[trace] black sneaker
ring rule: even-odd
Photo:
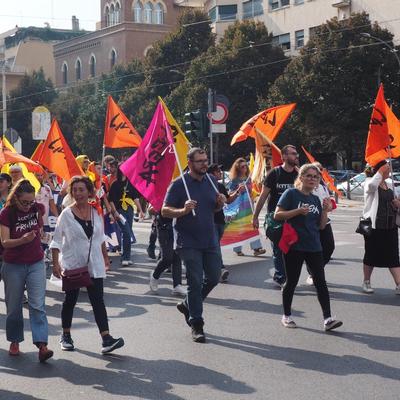
[[[124,346],[124,342],[123,338],[113,338],[112,336],[108,336],[105,340],[103,337],[103,340],[101,352],[102,354],[106,354]]]
[[[273,280],[279,288],[282,288],[284,286],[285,282],[285,278],[280,277],[282,278],[280,278],[275,276],[274,275]]]
[[[203,329],[203,324],[201,323],[197,323],[192,325],[192,340],[197,343],[205,343],[206,340],[205,335]]]
[[[221,282],[227,282],[229,275],[229,271],[225,268],[221,268],[221,279],[220,277]]]
[[[185,320],[188,326],[192,326],[191,325],[189,321],[190,316],[189,311],[185,303],[183,302],[179,302],[181,303],[178,303],[176,307],[177,307],[178,311],[180,311],[183,315],[184,313]]]
[[[73,351],[74,349],[74,343],[70,334],[69,333],[65,333],[60,336],[60,346],[63,351]]]
[[[154,259],[155,261],[156,257],[155,250],[154,248],[148,247],[147,250],[148,257],[151,259]]]

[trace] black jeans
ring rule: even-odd
[[[152,224],[151,226],[151,230],[150,234],[149,239],[148,249],[155,250],[158,233],[157,232],[157,225],[156,218],[153,218]]]
[[[153,273],[153,277],[156,279],[159,279],[162,273],[167,269],[172,266],[172,273],[173,285],[174,287],[182,283],[182,269],[181,260],[178,254],[174,249],[174,244],[173,229],[171,224],[171,227],[163,227],[157,226],[157,234],[160,247],[160,254],[161,258],[158,260],[157,265]]]
[[[87,287],[88,294],[94,313],[96,323],[100,333],[109,330],[107,314],[103,297],[103,278],[92,278],[93,285]],[[71,328],[74,308],[78,299],[80,288],[65,292],[65,298],[62,307],[61,315],[62,321],[62,328],[67,329]]]
[[[295,289],[299,280],[303,263],[305,260],[310,270],[317,292],[318,299],[322,309],[324,319],[331,317],[330,302],[329,294],[325,279],[322,252],[307,252],[294,250],[290,250],[284,257],[285,259],[286,281],[282,291],[282,294],[284,313],[287,316],[291,315],[291,306]]]

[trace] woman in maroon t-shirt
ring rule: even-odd
[[[6,328],[7,339],[10,343],[9,354],[15,356],[19,355],[19,343],[24,341],[23,324],[22,300],[25,286],[28,294],[29,313],[33,342],[39,349],[39,361],[44,362],[54,354],[47,348],[48,336],[48,324],[45,309],[45,299],[46,279],[41,242],[42,218],[44,211],[44,206],[35,202],[35,190],[28,180],[20,180],[14,187],[7,199],[5,206],[0,213],[0,228],[1,242],[3,246],[3,258],[2,275],[5,286],[5,298],[7,311]]]

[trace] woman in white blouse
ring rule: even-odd
[[[87,287],[88,294],[93,310],[95,318],[102,340],[102,354],[108,353],[124,345],[124,340],[120,338],[113,338],[109,333],[108,319],[103,297],[103,280],[106,275],[106,267],[110,267],[105,242],[103,220],[95,208],[88,203],[89,198],[94,195],[94,188],[90,178],[82,176],[77,176],[72,178],[68,189],[70,196],[74,199],[74,203],[69,207],[65,208],[59,217],[51,245],[53,260],[53,274],[60,278],[64,270],[73,270],[87,265],[93,284]],[[73,313],[79,294],[79,289],[65,291],[65,299],[63,303],[61,315],[63,332],[60,339],[61,350],[69,351],[75,350],[71,334],[71,329]]]

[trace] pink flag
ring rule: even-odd
[[[157,212],[161,209],[167,189],[171,181],[176,161],[173,149],[173,137],[162,104],[159,102],[152,120],[143,140],[135,153],[121,165],[121,170],[131,183],[154,208]]]

